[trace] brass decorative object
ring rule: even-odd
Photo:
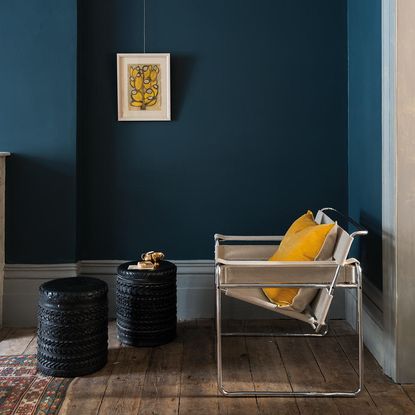
[[[142,261],[137,262],[137,268],[140,269],[147,269],[152,270],[157,269],[160,265],[160,261],[161,261],[165,258],[165,254],[162,252],[148,251],[150,252],[143,253],[141,256]]]

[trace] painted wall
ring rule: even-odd
[[[76,62],[77,17],[75,0],[15,0],[0,2],[0,32],[2,59],[0,83],[0,150],[14,153],[7,161],[6,230],[6,261],[10,263],[36,263],[73,262],[76,255]]]
[[[359,256],[362,261],[365,274],[376,287],[382,290],[382,177],[381,152],[382,148],[381,125],[381,0],[348,0],[348,38],[349,60],[349,161],[349,213],[369,229],[369,236],[361,241]]]
[[[172,122],[118,122],[116,103],[116,52],[143,52],[142,3],[123,0],[79,2],[78,98],[78,202],[79,222],[78,257],[84,259],[136,258],[143,250],[162,249],[173,259],[205,259],[213,257],[212,237],[215,232],[249,234],[282,233],[295,217],[307,210],[330,205],[347,212],[347,20],[346,1],[338,0],[261,0],[255,3],[245,0],[153,0],[147,2],[147,51],[172,53]]]

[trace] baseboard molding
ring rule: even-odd
[[[58,278],[74,277],[81,275],[99,278],[107,282],[109,289],[109,318],[115,318],[115,291],[117,267],[126,260],[87,260],[72,264],[5,264],[4,296],[4,325],[14,327],[35,326],[37,322],[37,312],[38,290],[41,284],[51,279]],[[177,312],[179,320],[189,320],[207,318],[213,318],[215,314],[214,265],[213,260],[176,260],[177,272]],[[225,318],[242,318],[246,319],[283,317],[276,314],[242,302],[224,296],[223,311]],[[344,290],[338,290],[330,314],[330,318],[345,318],[345,309]]]
[[[4,278],[7,279],[30,279],[29,280],[62,278],[71,277],[76,277],[79,273],[79,265],[74,263],[65,263],[63,264],[6,264],[4,268]]]
[[[383,319],[382,305],[381,301],[382,297],[382,293],[372,284],[368,280],[364,279],[363,288],[363,327],[364,343],[381,366],[383,367],[384,363],[384,342]],[[352,327],[356,327],[356,317],[355,313],[356,295],[353,290],[347,290],[345,298],[345,309],[346,319]]]

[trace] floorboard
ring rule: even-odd
[[[252,376],[255,390],[291,392],[292,390],[282,359],[277,346],[272,338],[263,337],[257,338],[247,338],[246,340]],[[271,399],[267,397],[257,397],[260,413],[270,415],[277,413],[283,415],[296,415],[300,413],[297,403],[295,398],[287,398]]]
[[[36,354],[37,352],[37,338],[36,333],[35,333],[32,339],[24,351],[23,354],[27,355],[32,354]]]
[[[4,340],[8,334],[12,329],[5,327],[7,328],[4,327],[0,328],[0,341]]]
[[[294,391],[322,391],[327,390],[326,380],[309,346],[306,338],[278,337],[276,341],[286,368],[291,385]],[[296,400],[301,414],[315,414],[319,413],[330,414],[341,414],[332,398],[297,398]]]
[[[402,387],[405,392],[409,398],[414,404],[415,402],[415,384],[403,384]]]
[[[180,394],[180,384],[183,355],[183,344],[180,337],[174,342],[158,347],[153,348],[148,369],[146,374],[144,387],[141,395],[141,399],[138,414],[143,415],[150,415],[163,414],[168,415],[177,414],[179,410]]]
[[[212,323],[208,325],[203,325],[183,327],[183,366],[181,376],[180,404],[179,409],[179,414],[201,414],[206,413],[214,415],[219,413],[218,395],[217,388],[216,379],[214,337],[214,329]]]
[[[218,394],[216,382],[215,332],[212,320],[202,320],[178,325],[178,338],[169,344],[153,348],[135,348],[122,346],[117,339],[115,322],[109,323],[109,363],[101,370],[91,375],[74,379],[68,391],[59,415],[168,415],[172,414],[189,415],[195,414],[230,415],[267,415],[334,414],[338,415],[415,414],[415,385],[398,385],[387,378],[371,354],[365,349],[365,388],[357,398],[226,398]],[[357,386],[357,364],[358,350],[357,337],[351,327],[343,321],[332,321],[329,335],[323,338],[258,337],[240,337],[224,338],[223,346],[224,368],[224,385],[231,390],[307,390],[349,389]],[[36,354],[36,332],[34,328],[22,329],[1,328],[0,333],[0,355]],[[231,331],[298,332],[306,328],[293,320],[225,321],[224,328]]]
[[[364,383],[367,390],[380,413],[383,414],[395,415],[402,414],[415,415],[415,406],[401,385],[393,383],[390,379],[383,374],[382,370],[374,358],[366,348],[365,350],[364,363],[365,367],[364,378]],[[346,336],[337,337],[339,343],[347,355],[355,370],[357,372],[358,352],[357,342],[355,336]]]
[[[0,343],[0,355],[16,355],[23,354],[33,339],[36,333],[36,329],[32,328],[17,328],[15,329],[10,329],[3,340]]]
[[[256,390],[292,392],[292,388],[279,350],[274,337],[247,337],[246,342],[253,382]],[[258,397],[257,400],[260,413],[266,415],[271,415],[277,413],[283,415],[289,415],[300,414],[299,409],[295,398],[287,398],[283,397],[276,399],[265,397]],[[249,332],[280,333],[290,331],[299,331],[299,326],[292,320],[286,320],[282,321],[273,319],[271,320],[247,320],[245,326],[245,330]]]
[[[348,391],[355,390],[358,386],[358,376],[337,340],[333,337],[326,337],[322,338],[309,338],[307,341],[309,345],[329,388],[341,391]],[[338,409],[341,414],[367,415],[372,415],[379,414],[375,404],[365,388],[356,398],[337,398],[334,401]],[[358,337],[353,337],[356,341]]]
[[[60,413],[67,415],[97,415],[102,403],[103,398],[106,390],[109,378],[112,373],[114,368],[118,363],[118,358],[120,351],[120,344],[116,336],[116,331],[115,322],[110,322],[108,329],[109,344],[108,363],[105,367],[98,372],[84,377],[76,378],[71,384]]]
[[[98,415],[136,415],[139,409],[141,400],[140,399],[144,384],[145,377],[151,353],[151,348],[143,348],[123,347],[120,351],[117,362],[114,362],[114,366],[111,374],[109,377]]]
[[[253,390],[254,386],[247,349],[247,345],[244,337],[224,337],[222,345],[223,381],[224,388],[230,391],[245,390]],[[219,414],[254,414],[259,413],[258,403],[256,398],[219,398]],[[241,332],[245,331],[245,321],[231,320],[223,321],[223,332]]]

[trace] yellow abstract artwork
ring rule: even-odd
[[[129,81],[128,92],[128,99],[129,109],[142,111],[146,110],[160,110],[161,106],[160,83],[160,64],[128,64],[128,77]]]
[[[171,121],[170,73],[170,54],[166,53],[121,53],[117,55],[117,89],[118,121]]]

